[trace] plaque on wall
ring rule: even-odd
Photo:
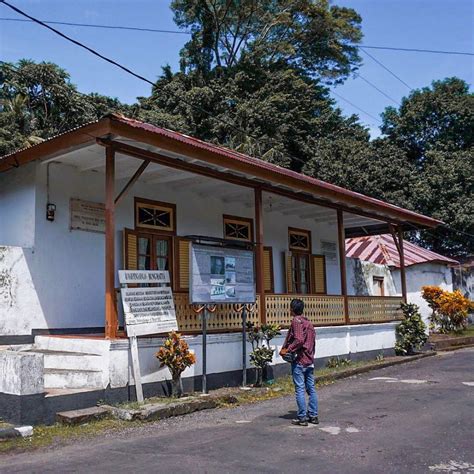
[[[105,233],[105,204],[92,202],[71,198],[70,203],[70,230],[80,230],[90,232]]]

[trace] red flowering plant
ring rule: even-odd
[[[183,392],[181,376],[185,369],[193,365],[196,361],[195,355],[190,351],[189,346],[179,333],[172,331],[164,342],[163,345],[155,355],[160,362],[162,367],[166,366],[170,370],[172,377],[172,396],[176,397],[180,397]]]

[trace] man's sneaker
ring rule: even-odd
[[[319,424],[319,420],[317,416],[315,417],[309,417],[309,423],[316,425]]]
[[[298,419],[299,418],[292,420],[292,424],[294,425],[301,426],[308,426],[308,422],[306,420]]]

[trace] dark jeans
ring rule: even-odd
[[[314,367],[304,367],[300,364],[292,363],[292,375],[295,388],[296,401],[298,406],[297,417],[300,419],[305,419],[307,415],[310,417],[314,417],[318,416],[318,401],[315,387],[314,374]],[[308,409],[306,408],[305,390],[309,397]]]

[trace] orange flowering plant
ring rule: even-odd
[[[472,301],[466,297],[458,290],[452,292],[443,290],[435,286],[424,286],[422,289],[422,296],[428,303],[433,312],[431,317],[432,325],[439,326],[441,334],[452,331],[460,331],[466,328],[468,314],[470,310],[474,309],[474,305]]]
[[[190,351],[189,346],[179,333],[172,331],[169,334],[163,345],[155,355],[160,362],[162,367],[167,366],[172,375],[172,396],[181,396],[183,392],[181,376],[182,372],[187,368],[193,365],[196,361],[195,355]]]

